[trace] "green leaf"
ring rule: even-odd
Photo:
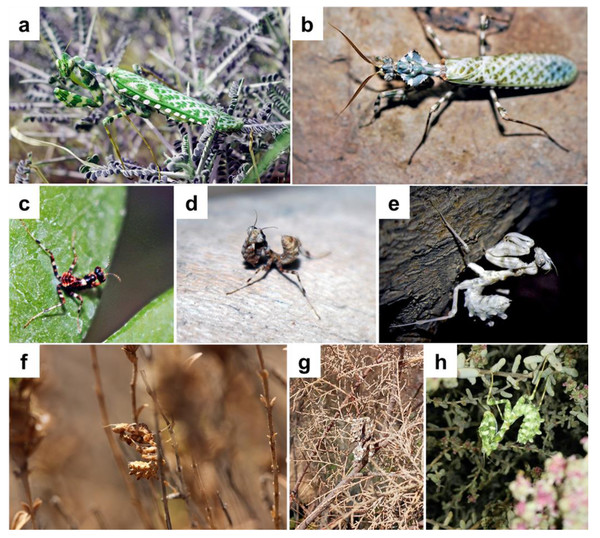
[[[106,341],[108,343],[122,343],[173,342],[174,295],[172,287],[170,289],[158,296],[139,311],[121,328],[110,336]]]
[[[85,186],[40,187],[40,219],[24,221],[33,236],[54,254],[59,275],[68,270],[74,257],[70,242],[75,231],[74,244],[78,258],[74,274],[79,277],[90,272],[97,266],[107,268],[118,239],[125,213],[126,187],[101,188]],[[65,343],[82,341],[93,317],[105,286],[119,285],[117,280],[109,276],[107,282],[100,287],[82,292],[83,302],[80,319],[82,331],[78,333],[77,324],[78,301],[65,295],[65,305],[35,319],[28,326],[24,326],[30,318],[47,308],[60,303],[56,288],[58,283],[53,273],[50,257],[30,236],[20,221],[14,220],[10,222],[9,302],[10,308],[10,342],[40,342]]]

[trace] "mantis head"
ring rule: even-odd
[[[394,64],[392,59],[388,57],[383,58],[383,62],[380,69],[383,76],[384,80],[389,81],[399,78],[412,88],[422,84],[432,77],[436,76],[440,76],[442,66],[428,63],[417,51],[413,50],[405,55]]]
[[[57,58],[55,62],[59,73],[63,78],[68,78],[74,67],[74,63],[72,57],[67,53],[63,51],[61,57]]]
[[[431,64],[424,59],[417,51],[412,50],[395,63],[390,57],[378,58],[374,61],[368,58],[347,35],[338,28],[331,24],[329,25],[341,34],[360,57],[375,68],[375,72],[364,79],[355,92],[340,114],[344,112],[366,85],[374,76],[379,75],[383,77],[385,81],[390,81],[399,78],[409,86],[414,87],[419,86],[434,76],[440,76],[444,66],[437,64]]]

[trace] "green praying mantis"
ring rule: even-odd
[[[170,9],[165,12],[76,8],[65,10],[56,8],[42,11],[42,43],[38,46],[15,48],[10,59],[24,89],[15,90],[14,110],[24,110],[23,122],[38,122],[49,127],[25,132],[19,124],[11,127],[13,137],[26,145],[52,147],[69,156],[40,161],[45,168],[71,174],[61,163],[71,164],[73,158],[81,164],[79,171],[91,183],[116,174],[133,181],[168,183],[193,182],[287,182],[290,132],[286,24],[288,10],[254,8],[239,11],[222,10],[209,21],[202,21],[201,9]],[[114,29],[143,14],[144,18],[136,32],[127,37],[115,34]],[[163,69],[141,65],[121,66],[126,49],[139,62],[149,62],[146,53]],[[48,57],[42,46],[46,46],[52,57],[52,68],[39,68],[39,56]],[[19,177],[27,182],[30,169],[23,165]],[[96,135],[96,125],[105,132],[107,139]],[[45,169],[33,168],[45,180]],[[109,141],[112,148],[108,152],[104,141]]]
[[[521,395],[513,407],[509,399],[496,399],[491,396],[493,385],[493,373],[486,403],[490,406],[496,405],[503,423],[499,428],[496,417],[490,408],[485,411],[478,432],[482,445],[482,451],[484,455],[488,456],[497,449],[504,436],[515,422],[522,417],[523,419],[518,431],[517,443],[522,444],[532,443],[536,436],[542,433],[540,428],[543,421],[539,411],[541,403],[537,406],[534,400],[540,377],[539,373],[534,390],[530,395]]]
[[[104,102],[105,93],[111,94],[120,110],[117,114],[103,118],[102,123],[119,159],[123,163],[118,147],[112,137],[108,126],[117,119],[134,114],[144,118],[150,117],[152,113],[157,112],[174,121],[205,125],[212,120],[215,124],[216,131],[221,132],[240,131],[244,126],[243,120],[234,117],[215,107],[208,105],[157,82],[152,82],[141,76],[141,67],[133,65],[134,73],[120,68],[99,66],[78,56],[71,56],[65,52],[55,62],[59,74],[50,78],[49,83],[55,85],[54,96],[68,107],[86,107],[93,108],[100,107]],[[89,97],[64,88],[68,80],[90,93]],[[111,85],[100,84],[97,74],[102,75]],[[155,157],[151,147],[146,143],[155,161]]]

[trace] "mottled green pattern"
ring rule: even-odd
[[[456,84],[511,88],[551,88],[569,85],[574,81],[577,75],[576,65],[570,60],[562,56],[554,54],[522,54],[516,53],[503,55],[445,59],[445,71],[442,78]]]
[[[482,443],[482,453],[488,456],[498,448],[500,442],[512,424],[522,417],[524,418],[519,429],[518,434],[517,443],[524,444],[534,441],[535,436],[542,434],[540,427],[543,421],[541,417],[538,409],[529,396],[523,395],[518,400],[513,408],[509,400],[504,399],[498,400],[489,397],[487,401],[488,405],[504,405],[504,410],[502,418],[503,422],[499,430],[494,414],[489,410],[485,411],[480,425],[478,429],[478,433]]]
[[[125,95],[134,101],[136,105],[144,105],[152,108],[173,120],[188,123],[206,124],[211,117],[218,115],[219,118],[216,125],[218,131],[231,131],[240,130],[243,126],[243,121],[233,117],[211,106],[189,97],[164,85],[150,81],[132,72],[117,68],[110,71],[107,76],[119,94]]]
[[[523,417],[523,421],[519,429],[517,442],[525,444],[533,441],[536,435],[540,435],[542,433],[540,427],[543,421],[540,415],[539,410],[529,399],[524,396],[522,396],[515,406],[515,410],[521,401],[521,406],[519,412]]]
[[[489,455],[498,448],[499,442],[500,439],[497,439],[497,423],[496,419],[491,411],[485,411],[483,418],[478,430],[479,435],[482,442],[482,451],[485,455]]]

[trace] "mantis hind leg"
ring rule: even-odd
[[[496,118],[500,118],[505,121],[527,126],[537,130],[540,132],[534,134],[545,137],[561,149],[568,152],[569,150],[556,141],[544,128],[531,123],[516,119],[510,118],[506,109],[501,104],[494,89],[490,89],[489,92],[496,114]],[[486,33],[489,27],[490,17],[484,14],[480,18],[479,43],[479,52],[480,56],[484,56],[487,52],[486,39]],[[501,132],[504,136],[510,136],[505,134],[503,127],[499,124]],[[510,20],[504,22],[510,22]]]
[[[157,168],[159,182],[161,179],[161,169],[159,165],[155,154],[152,148],[146,139],[141,132],[135,125],[127,114],[125,117],[130,123],[132,127],[135,131],[141,138],[144,144],[148,149],[151,155],[153,161]]]
[[[112,135],[108,126],[112,123],[117,119],[122,117],[126,117],[133,111],[127,110],[123,110],[116,114],[107,117],[102,120],[102,123],[113,148],[120,162],[124,169],[128,169],[124,163],[119,149]]]
[[[562,145],[557,141],[543,128],[537,125],[524,121],[509,117],[507,110],[501,105],[494,89],[489,89],[490,97],[497,115],[496,118],[500,117],[503,121],[511,122],[530,127],[540,132],[530,134],[533,135],[544,136],[563,151],[569,152],[570,150]],[[503,136],[517,136],[515,135],[510,135],[505,133],[501,124],[499,123],[500,130]]]
[[[33,321],[41,316],[50,312],[64,305],[66,301],[60,284],[56,287],[59,298],[59,303],[45,309],[40,312],[29,319],[22,328],[25,328]]]
[[[294,274],[298,281],[298,285],[300,289],[308,304],[319,321],[321,318],[309,299],[307,295],[306,291],[301,281],[300,276],[298,272],[294,270],[288,270],[284,269],[281,265],[277,264],[277,269],[283,274]]]

